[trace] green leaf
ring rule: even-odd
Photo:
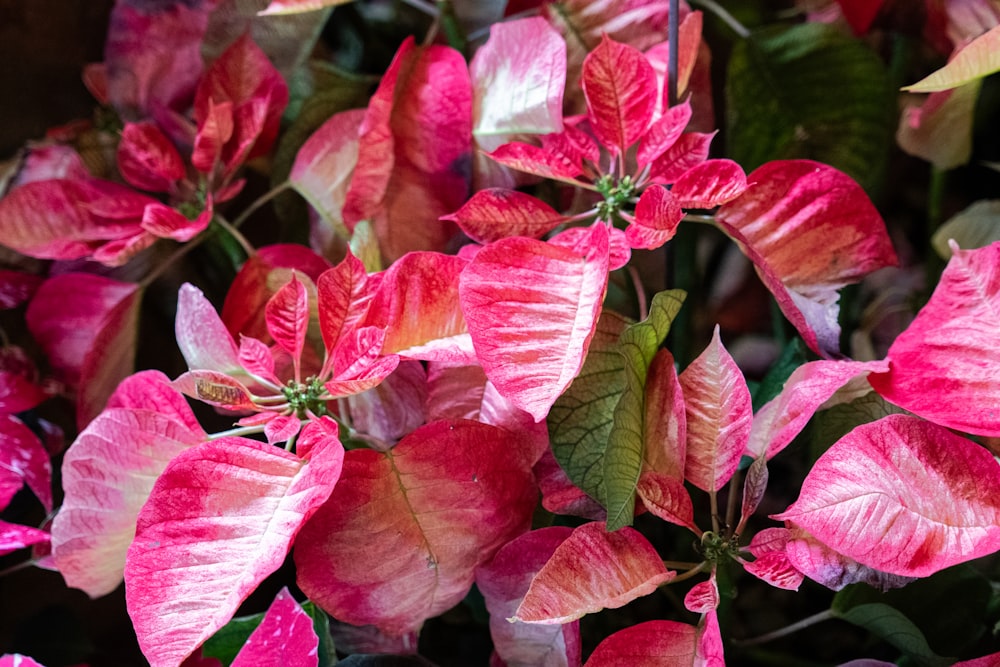
[[[790,27],[770,28],[757,32],[734,47],[728,70],[727,83],[729,154],[749,172],[769,160],[803,158],[824,162],[846,172],[867,188],[872,188],[883,170],[892,138],[894,99],[882,61],[862,43],[825,24],[808,23]]]
[[[318,667],[332,667],[338,663],[333,638],[330,631],[330,617],[312,602],[307,600],[301,605],[303,609],[313,620],[313,628],[318,638]]]
[[[755,387],[751,387],[753,408],[755,413],[764,405],[777,396],[792,373],[800,366],[808,361],[804,344],[800,338],[796,337],[785,346],[780,357],[774,362],[760,383]]]
[[[625,361],[625,388],[614,410],[613,420],[604,457],[604,501],[608,511],[607,530],[615,530],[631,524],[634,513],[636,488],[642,468],[644,444],[645,385],[649,367],[657,351],[669,332],[671,324],[680,310],[686,295],[681,289],[659,292],[652,301],[648,318],[627,328],[620,338],[621,353]]]
[[[1000,200],[981,200],[975,202],[945,222],[933,235],[931,243],[935,250],[942,259],[949,260],[952,254],[948,243],[949,239],[955,240],[961,249],[974,249],[987,246],[1000,239]]]
[[[615,407],[625,387],[625,362],[620,352],[619,338],[629,325],[625,318],[611,311],[604,311],[599,321],[586,358],[580,372],[566,391],[556,400],[549,413],[547,421],[553,454],[572,482],[586,493],[603,504],[604,457],[612,425]]]
[[[207,657],[212,657],[216,658],[226,667],[231,664],[252,633],[264,618],[265,612],[252,615],[234,618],[204,643],[202,647],[202,656]]]
[[[852,607],[844,611],[832,608],[836,617],[863,628],[890,644],[912,659],[915,664],[924,667],[933,667],[951,665],[955,659],[940,656],[933,652],[922,632],[902,613],[890,606],[882,603],[867,603]]]
[[[811,455],[810,460],[814,462],[833,444],[853,430],[857,426],[875,421],[891,414],[901,414],[907,412],[888,402],[877,393],[873,391],[848,403],[843,403],[817,413],[812,420],[810,451]]]

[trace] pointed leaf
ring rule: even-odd
[[[1000,436],[1000,414],[996,409],[997,384],[993,381],[1000,366],[1000,349],[992,332],[1000,319],[1000,242],[978,250],[953,250],[953,255],[929,301],[911,324],[893,343],[887,356],[891,363],[889,373],[871,377],[872,386],[890,402],[942,425],[979,435]]]
[[[240,340],[238,355],[241,364],[246,371],[252,375],[281,387],[282,383],[275,375],[275,362],[271,349],[264,343],[254,338],[242,336]]]
[[[785,528],[769,528],[756,533],[748,546],[748,550],[756,557],[753,562],[743,562],[744,569],[749,573],[778,588],[797,591],[805,576],[791,564],[785,550],[786,546],[792,535],[791,531]]]
[[[317,290],[318,312],[320,327],[325,347],[328,352],[335,348],[345,333],[355,326],[362,316],[362,309],[367,303],[368,295],[365,290],[368,280],[368,276],[360,260],[349,251],[343,260],[335,267],[321,274],[316,282]]]
[[[153,666],[176,665],[229,620],[240,604],[263,579],[282,564],[300,527],[328,497],[340,474],[344,451],[337,441],[313,451],[308,461],[264,443],[240,438],[221,438],[185,451],[172,460],[160,476],[138,518],[135,540],[129,549],[125,572],[127,603],[142,651]]]
[[[190,397],[216,407],[235,412],[258,410],[254,397],[243,383],[227,375],[212,371],[206,371],[196,370],[185,373],[178,377],[172,384],[175,389]]]
[[[660,247],[674,236],[678,226],[684,215],[679,203],[669,189],[653,185],[643,192],[636,206],[633,224],[627,226],[626,233],[629,244],[632,248],[653,249]]]
[[[680,206],[686,208],[710,209],[736,199],[747,190],[747,178],[742,168],[732,160],[719,159],[702,162],[678,177],[671,191]]]
[[[538,198],[516,191],[500,188],[492,188],[477,192],[456,212],[443,218],[455,222],[472,240],[485,244],[507,237],[520,236],[539,238],[567,219]]]
[[[913,581],[913,578],[886,573],[866,566],[853,559],[830,548],[801,528],[792,527],[784,549],[785,560],[779,561],[781,569],[790,566],[807,577],[832,590],[838,591],[851,584],[864,583],[883,592],[893,588],[904,586]],[[763,558],[769,559],[768,553]]]
[[[8,554],[26,547],[48,543],[50,539],[49,533],[33,527],[10,523],[0,520],[0,556]]]
[[[971,250],[986,247],[1000,240],[1000,200],[978,200],[943,223],[934,234],[931,240],[932,246],[942,259],[948,261],[953,253],[948,242],[953,239],[957,246],[966,250]]]
[[[688,443],[684,477],[699,488],[708,492],[715,492],[728,482],[737,468],[750,436],[751,422],[753,417],[750,393],[742,373],[722,343],[717,325],[711,342],[704,352],[688,366],[679,378],[685,398]]]
[[[676,573],[667,570],[655,549],[639,532],[629,527],[613,532],[607,532],[603,523],[591,522],[576,528],[570,536],[558,546],[549,560],[534,578],[512,621],[552,624],[562,624],[605,608],[618,608],[637,598],[652,593],[657,586],[673,578]]]
[[[684,605],[690,611],[696,613],[708,613],[717,609],[720,603],[720,597],[715,575],[714,571],[708,580],[695,584],[684,597]]]
[[[694,522],[694,514],[692,501],[681,479],[645,469],[641,474],[636,490],[644,505],[651,513],[664,520],[677,525],[688,528],[700,538],[703,533]]]
[[[683,304],[685,293],[679,290],[659,292],[653,299],[646,319],[627,328],[620,338],[622,355],[625,359],[625,388],[615,408],[613,424],[604,461],[604,498],[608,513],[608,528],[614,530],[630,524],[634,513],[635,492],[641,472],[645,445],[645,390],[648,371],[659,347],[665,340],[673,321]]]
[[[545,178],[567,182],[576,185],[580,184],[578,178],[583,172],[583,167],[579,159],[575,156],[569,156],[560,151],[554,151],[547,148],[521,142],[514,141],[500,146],[488,155],[491,159],[507,167]]]
[[[1000,482],[1000,468],[988,451],[933,424],[903,415],[892,415],[871,424],[863,425],[835,444],[818,460],[802,485],[800,498],[777,518],[793,521],[832,549],[874,569],[902,576],[925,576],[949,566],[1000,550],[1000,504],[990,489]]]
[[[52,468],[49,454],[33,431],[12,415],[0,415],[0,474],[0,479],[5,479],[10,473],[15,481],[13,492],[19,490],[22,484],[26,484],[40,501],[47,513],[52,512]],[[14,493],[6,493],[1,489],[7,485],[0,481],[0,510],[4,509]]]
[[[384,632],[397,635],[418,629],[424,620],[450,608],[464,597],[473,582],[475,568],[490,559],[498,548],[528,528],[537,497],[527,459],[519,449],[517,439],[495,427],[468,421],[453,422],[439,421],[419,428],[386,453],[360,449],[347,452],[343,475],[329,500],[305,526],[294,551],[299,585],[311,600],[335,617],[356,625],[374,625]]]
[[[900,148],[907,153],[931,162],[937,169],[948,170],[968,163],[972,155],[976,103],[983,83],[977,80],[957,88],[930,94],[921,105],[909,104],[902,112],[896,134],[896,141]]]
[[[696,630],[693,626],[672,621],[655,620],[641,623],[625,628],[604,639],[595,649],[586,663],[584,667],[690,667],[695,664]]]
[[[279,346],[289,353],[295,365],[297,381],[300,360],[310,318],[309,301],[306,289],[293,273],[291,280],[278,290],[268,302],[265,309],[266,323],[269,332]]]
[[[711,143],[716,133],[684,133],[650,165],[650,182],[662,184],[671,184],[691,169],[706,161],[709,155]]]
[[[607,227],[596,222],[591,231],[588,253],[582,257],[566,249],[531,239],[516,237],[501,240],[482,249],[462,273],[459,288],[460,301],[478,358],[490,380],[505,397],[540,421],[580,370],[597,322],[608,276],[609,251]]]
[[[703,615],[697,631],[696,658],[694,664],[698,667],[725,667],[723,642],[716,612],[713,610]]]
[[[687,421],[683,390],[676,371],[674,358],[668,349],[660,349],[649,368],[646,384],[645,407],[645,442],[643,471],[659,473],[683,483],[687,451]]]
[[[476,570],[476,585],[483,594],[490,617],[490,631],[496,653],[507,665],[537,665],[541,667],[572,667],[580,663],[580,639],[578,621],[561,626],[510,622],[505,619],[513,615],[530,586],[531,580],[550,558],[555,550],[573,532],[569,527],[555,526],[529,532],[513,540],[499,550],[493,560]]]
[[[605,35],[598,46],[584,60],[582,71],[582,84],[587,103],[590,122],[596,136],[602,144],[621,155],[646,132],[650,124],[657,100],[656,78],[652,67],[640,51],[626,44],[616,42]]]
[[[345,4],[353,0],[271,0],[266,8],[257,13],[258,16],[269,16],[293,14],[316,11],[318,10]]]
[[[155,124],[147,123],[127,123],[122,131],[116,157],[117,166],[123,178],[131,185],[139,189],[155,192],[168,192],[173,184],[185,176],[185,166],[175,146],[160,130]]]
[[[179,290],[175,332],[178,344],[190,370],[212,370],[221,373],[239,373],[241,369],[238,347],[214,308],[199,289],[186,282]]]
[[[955,54],[947,65],[914,84],[902,88],[911,92],[934,92],[954,88],[989,75],[1000,70],[1000,26],[997,26],[968,43]]]
[[[260,624],[254,629],[246,642],[229,667],[251,667],[268,664],[290,667],[316,667],[318,663],[318,638],[313,628],[313,621],[292,596],[286,587],[278,593]]]
[[[691,107],[689,101],[685,101],[670,108],[658,119],[652,124],[643,136],[636,157],[639,167],[643,167],[655,160],[675,144],[682,135],[692,115]]]

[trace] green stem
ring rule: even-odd
[[[684,290],[689,296],[693,293],[696,281],[697,228],[681,225],[676,236],[668,247],[672,260],[673,287]],[[671,343],[670,348],[681,369],[686,367],[692,359],[694,328],[694,320],[692,316],[693,302],[689,297],[671,325]]]
[[[708,562],[703,562],[697,566],[688,570],[667,581],[664,585],[674,584],[691,578],[706,570],[708,566]]]
[[[263,194],[246,208],[231,224],[233,228],[238,229],[242,226],[251,215],[262,206],[286,190],[291,188],[291,182],[286,180]]]
[[[177,261],[193,250],[206,240],[209,235],[204,232],[198,236],[198,237],[187,243],[180,246],[168,257],[139,282],[139,289],[141,290],[146,288],[154,282],[161,276]]]
[[[436,3],[440,18],[440,27],[443,32],[448,45],[464,55],[466,54],[468,45],[467,39],[460,25],[456,16],[450,0],[440,0]]]
[[[731,530],[735,520],[735,515],[737,504],[737,499],[742,496],[740,487],[741,471],[737,469],[729,482],[729,492],[727,500],[727,507],[725,520],[727,531]],[[730,536],[736,534],[738,531],[733,531]]]
[[[4,576],[35,565],[37,561],[32,558],[13,565],[0,571],[0,577]]]
[[[700,6],[712,13],[721,20],[742,39],[746,39],[750,37],[750,31],[744,26],[719,4],[713,0],[691,0],[692,5]]]
[[[255,425],[251,426],[237,427],[231,429],[207,435],[207,439],[211,441],[225,437],[242,436],[263,433],[264,429],[264,425]]]
[[[748,647],[755,646],[779,639],[824,621],[836,618],[832,610],[828,609],[777,630],[752,638],[744,640],[733,640],[733,645],[741,647]]]
[[[248,257],[252,257],[257,253],[255,248],[237,228],[220,215],[216,215],[214,219],[216,223],[230,235],[241,247]]]

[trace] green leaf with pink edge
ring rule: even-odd
[[[933,92],[951,89],[987,76],[1000,70],[1000,26],[997,26],[966,44],[952,56],[947,65],[914,84],[903,87],[903,90],[914,92]]]
[[[717,325],[712,339],[705,351],[688,366],[679,378],[683,391],[686,409],[687,439],[685,478],[695,486],[707,492],[716,492],[726,484],[735,472],[749,440],[753,416],[750,393],[742,373],[735,361],[722,344]]]
[[[587,101],[588,115],[592,129],[600,142],[614,153],[624,156],[625,152],[645,134],[650,125],[657,102],[657,89],[655,72],[643,54],[629,45],[617,42],[604,35],[600,43],[585,59],[582,68],[582,85]]]
[[[584,667],[692,667],[697,664],[695,660],[697,635],[695,627],[674,621],[654,620],[637,624],[618,631],[605,639],[595,648]]]
[[[628,526],[611,533],[602,522],[591,522],[580,526],[556,548],[549,560],[536,575],[511,621],[550,624],[563,624],[606,608],[618,608],[638,598],[652,593],[659,585],[672,579],[677,573],[668,570],[654,548],[642,534]]]
[[[995,380],[1000,369],[1000,347],[996,343],[996,327],[1000,325],[1000,242],[975,250],[960,250],[953,246],[953,254],[931,298],[907,329],[894,341],[887,355],[890,364],[889,373],[869,378],[873,387],[887,400],[936,423],[970,433],[987,436],[1000,436],[1000,412],[997,408],[998,385]]]
[[[625,360],[625,388],[615,408],[613,421],[604,458],[604,492],[602,497],[608,510],[608,530],[616,530],[631,523],[634,514],[636,489],[643,466],[646,430],[645,419],[646,384],[649,368],[653,361],[684,301],[685,293],[680,290],[668,290],[654,296],[646,319],[627,328],[620,338],[621,352]]]
[[[93,598],[113,591],[122,581],[126,553],[135,533],[136,516],[147,499],[157,477],[173,457],[207,439],[184,398],[170,387],[163,374],[149,371],[137,374],[126,379],[109,401],[109,407],[90,423],[68,450],[62,465],[62,480],[65,496],[61,510],[55,517],[52,528],[53,557],[68,586],[81,589]]]
[[[1000,550],[1000,502],[993,491],[1000,483],[1000,467],[985,448],[929,422],[902,415],[891,415],[876,422],[860,426],[832,446],[815,464],[803,483],[798,500],[785,511],[772,518],[793,522],[831,549],[873,569],[900,576],[926,576],[950,566]]]
[[[285,587],[280,590],[258,626],[252,632],[243,647],[229,667],[254,667],[260,665],[281,665],[285,667],[318,667],[319,639],[313,627],[313,621]]]
[[[506,620],[513,615],[529,588],[532,579],[551,557],[559,545],[571,535],[573,529],[562,526],[553,526],[528,532],[516,538],[500,549],[492,560],[476,569],[476,584],[483,596],[490,615],[489,628],[496,654],[509,665],[537,665],[541,667],[564,667],[580,664],[581,654],[579,622],[575,621],[563,625],[512,623]]]
[[[595,329],[606,287],[609,263],[608,231],[602,222],[590,227],[586,252],[582,256],[568,249],[532,239],[517,237],[503,239],[481,249],[463,271],[459,283],[459,298],[476,354],[488,377],[501,394],[539,421],[544,419],[553,404],[579,372]]]
[[[386,453],[363,449],[347,451],[342,477],[329,500],[304,527],[294,553],[299,586],[311,600],[335,617],[355,625],[374,625],[387,634],[398,635],[418,629],[427,618],[438,615],[460,601],[472,586],[475,569],[487,561],[504,544],[528,529],[537,498],[528,455],[517,438],[502,429],[472,421],[438,421],[419,428]]]
[[[721,229],[737,242],[756,266],[758,274],[775,297],[782,311],[799,331],[810,348],[824,356],[835,355],[839,348],[838,289],[880,268],[897,265],[897,259],[882,218],[860,186],[845,174],[831,167],[807,160],[790,160],[767,163],[747,176],[753,187],[717,212],[716,220]]]
[[[125,571],[127,605],[142,651],[153,667],[176,665],[227,623],[244,599],[269,575],[283,563],[301,526],[329,496],[339,478],[344,452],[335,434],[316,424],[303,438],[310,441],[313,429],[321,431],[309,450],[308,460],[264,443],[240,438],[220,438],[185,451],[170,462],[158,479],[138,518],[135,539],[129,549]]]

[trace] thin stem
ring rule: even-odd
[[[741,471],[737,469],[729,483],[729,491],[727,501],[727,505],[725,521],[727,528],[734,525],[737,500],[742,494],[738,493],[741,476]],[[737,534],[738,530],[733,533],[731,534]]]
[[[704,564],[704,562],[698,563],[693,562],[677,561],[664,560],[663,563],[666,568],[674,570],[688,570],[700,567]]]
[[[715,15],[740,37],[746,39],[750,37],[750,31],[714,0],[691,0],[691,4],[701,6]]]
[[[832,609],[828,609],[777,630],[752,638],[744,640],[733,640],[733,644],[740,647],[747,647],[760,645],[789,635],[824,621],[836,618]]]
[[[437,17],[439,13],[437,8],[433,3],[420,0],[399,0],[404,4],[414,8],[423,13],[433,18]]]
[[[15,564],[7,568],[0,571],[0,577],[4,576],[35,565],[38,561],[32,558]]]
[[[253,213],[262,206],[286,190],[291,188],[291,183],[287,180],[263,194],[249,206],[231,223],[233,228],[239,229]]]
[[[713,531],[717,534],[721,531],[720,530],[718,508],[718,499],[716,491],[713,490],[709,492],[710,504],[710,508]]]
[[[715,220],[714,216],[705,214],[700,214],[686,213],[683,218],[683,222],[690,222],[715,226]]]
[[[665,584],[674,584],[691,578],[706,570],[708,566],[708,562],[703,562],[696,567],[686,571],[667,581]]]
[[[263,433],[264,429],[264,425],[254,425],[250,426],[239,427],[207,435],[207,440],[215,440],[225,437],[251,435],[254,434]]]
[[[249,258],[256,255],[256,250],[252,244],[241,234],[235,226],[231,224],[223,217],[217,214],[214,219],[216,223],[226,231],[241,247]]]
[[[678,72],[679,50],[679,0],[670,0],[668,20],[668,61],[667,82],[668,104],[671,108],[677,104],[678,96]]]
[[[627,270],[634,287],[638,304],[639,316],[640,321],[645,320],[648,315],[647,296],[638,271],[633,265],[629,264]]]
[[[174,263],[182,258],[201,244],[207,238],[207,234],[203,232],[195,239],[179,247],[144,278],[138,283],[140,290],[145,289],[154,282],[170,268]]]

